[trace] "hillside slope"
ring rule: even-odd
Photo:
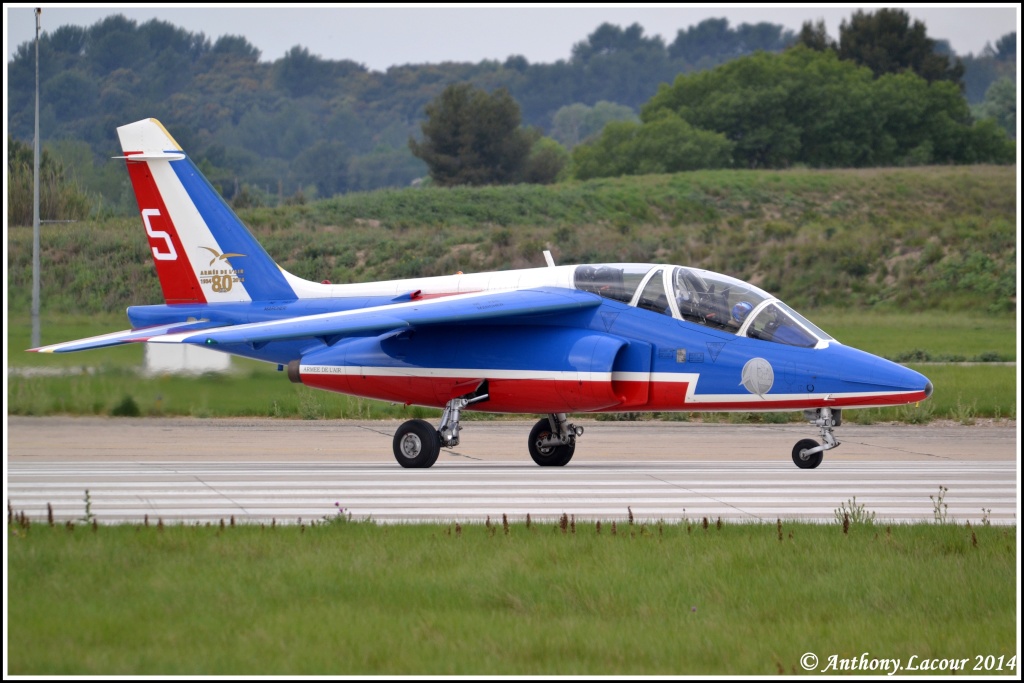
[[[558,264],[610,261],[657,261],[702,267],[750,280],[799,307],[872,306],[919,310],[979,310],[1002,314],[1014,311],[1017,292],[1017,166],[958,166],[853,170],[721,171],[635,177],[540,186],[404,189],[351,194],[309,205],[238,212],[279,264],[297,275],[319,281],[350,282],[544,265],[542,250],[551,249]],[[161,295],[138,218],[44,226],[42,237],[42,301],[44,313],[118,311],[130,304],[160,303]],[[31,228],[8,229],[8,290],[10,315],[28,315],[31,291]]]

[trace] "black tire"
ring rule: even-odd
[[[551,436],[551,429],[549,421],[545,418],[537,422],[532,429],[528,441],[528,446],[531,457],[535,463],[541,466],[564,466],[571,460],[575,449],[575,437],[572,437],[568,444],[553,446],[538,446],[538,440]]]
[[[817,447],[821,444],[812,439],[804,439],[797,442],[792,451],[792,458],[794,462],[799,468],[806,469],[813,469],[819,466],[823,459],[824,450],[808,455],[804,452]]]
[[[440,437],[436,429],[430,424],[423,420],[415,419],[403,423],[396,432],[393,442],[393,452],[398,463],[404,468],[429,468],[436,462],[440,451]]]

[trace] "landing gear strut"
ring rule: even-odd
[[[435,429],[427,422],[419,419],[409,420],[402,424],[396,432],[393,442],[393,452],[398,463],[404,468],[429,468],[436,462],[441,448],[453,448],[459,445],[460,413],[466,406],[489,399],[489,395],[485,393],[480,395],[462,397],[449,400],[443,412],[439,429]]]
[[[551,414],[536,423],[531,431],[528,442],[529,452],[535,463],[541,466],[565,466],[571,459],[575,451],[576,438],[583,435],[583,428],[568,423],[566,413]]]
[[[822,408],[813,410],[805,411],[805,417],[819,428],[823,445],[812,439],[802,439],[795,444],[792,453],[792,459],[797,466],[803,469],[812,469],[817,467],[821,464],[824,452],[840,445],[833,433],[833,427],[841,426],[841,409]]]

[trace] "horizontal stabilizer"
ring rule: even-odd
[[[141,153],[128,156],[114,156],[113,159],[124,159],[134,161],[161,161],[159,160],[174,161],[183,159],[187,156],[182,152],[164,152],[162,153],[153,153],[145,154]]]
[[[431,325],[490,322],[499,325],[505,318],[571,312],[598,306],[602,300],[597,296],[580,291],[552,288],[464,294],[438,299],[414,301],[359,310],[314,315],[266,322],[238,325],[202,334],[174,333],[148,339],[152,343],[225,344],[243,343],[258,343],[301,338],[350,336]]]
[[[156,336],[178,333],[193,333],[200,330],[223,326],[223,324],[208,321],[182,322],[170,324],[140,328],[112,333],[66,342],[31,349],[27,351],[43,353],[63,353],[95,349],[129,343],[145,342]]]

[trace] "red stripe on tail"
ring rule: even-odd
[[[126,165],[133,186],[166,304],[191,303],[206,303],[206,299],[158,189],[147,162],[126,160]]]

